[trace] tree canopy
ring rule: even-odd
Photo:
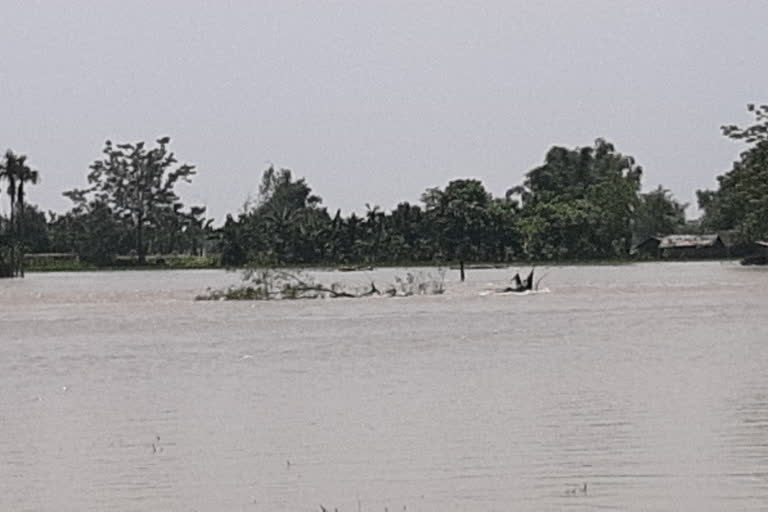
[[[522,203],[520,226],[524,249],[528,256],[535,259],[622,257],[629,253],[632,237],[632,224],[639,202],[642,170],[632,157],[619,153],[612,144],[602,139],[597,139],[593,146],[573,149],[554,147],[547,153],[544,164],[528,172],[522,186],[515,187],[508,192],[508,197],[518,197]]]
[[[193,166],[188,164],[179,165],[174,153],[168,150],[169,136],[156,140],[157,146],[147,149],[145,142],[116,144],[107,139],[103,151],[104,157],[92,163],[87,179],[89,185],[86,189],[64,192],[81,212],[98,211],[102,214],[107,211],[116,218],[109,222],[125,224],[133,233],[134,245],[139,263],[144,263],[147,252],[145,230],[157,229],[167,222],[179,222],[182,205],[175,189],[179,181],[190,181],[195,172]]]
[[[768,105],[756,106],[748,104],[748,110],[755,115],[755,124],[744,128],[733,125],[722,126],[722,131],[725,136],[735,140],[742,140],[750,145],[733,165],[731,170],[717,178],[719,188],[713,191],[707,190],[696,191],[700,209],[704,211],[702,222],[704,229],[717,230],[735,230],[743,242],[768,238]]]
[[[547,151],[542,164],[528,171],[522,183],[509,189],[503,197],[494,197],[477,177],[457,179],[422,192],[420,205],[402,202],[389,211],[366,202],[364,212],[329,212],[304,178],[296,178],[291,170],[271,165],[262,172],[260,187],[239,213],[227,215],[222,227],[214,229],[202,206],[184,206],[177,192],[177,184],[190,181],[196,171],[192,165],[179,163],[166,136],[150,147],[143,142],[118,144],[106,141],[101,157],[90,165],[85,188],[64,193],[74,202],[70,211],[62,214],[48,213],[48,221],[38,208],[23,214],[23,184],[36,181],[36,172],[3,171],[16,202],[9,220],[0,219],[3,226],[15,226],[18,218],[28,219],[27,246],[59,252],[74,252],[85,262],[100,265],[120,264],[133,256],[142,264],[148,255],[200,254],[205,250],[219,255],[221,264],[235,266],[251,263],[274,265],[368,265],[386,263],[459,263],[534,260],[579,260],[628,257],[633,238],[683,230],[685,205],[678,203],[664,187],[641,194],[642,169],[633,158],[620,152],[606,139],[596,139],[592,145],[571,148],[556,146]],[[735,216],[736,201],[728,202],[713,194],[709,212],[723,212],[718,221],[722,225],[726,214]],[[751,140],[760,136],[760,130],[729,129],[729,134]],[[4,168],[21,169],[17,155],[9,155]]]
[[[640,195],[642,170],[633,158],[619,153],[611,143],[599,138],[592,146],[572,149],[554,146],[546,155],[544,163],[528,172],[522,185],[511,189],[504,197],[494,198],[479,180],[472,178],[451,180],[445,188],[431,187],[420,196],[423,206],[401,203],[389,212],[368,204],[363,217],[353,213],[345,217],[339,211],[331,217],[305,180],[293,178],[291,171],[270,166],[263,174],[258,196],[237,219],[229,216],[222,231],[221,248],[223,261],[233,264],[247,260],[283,264],[435,262],[458,262],[505,261],[525,259],[584,259],[628,257],[634,230],[641,225],[646,229],[675,229],[683,212],[680,205],[664,192],[660,203],[654,193]],[[656,217],[670,221],[649,226]],[[671,209],[658,214],[650,210],[657,207]]]
[[[670,191],[659,185],[655,190],[641,194],[639,203],[635,218],[634,230],[636,238],[640,240],[655,236],[676,233],[685,228],[685,211],[688,205],[680,202],[675,199]]]

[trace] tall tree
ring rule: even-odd
[[[245,237],[242,232],[242,224],[236,221],[229,213],[226,218],[224,226],[220,230],[220,237],[218,245],[218,249],[221,255],[221,263],[226,266],[237,266],[244,265],[247,261],[248,256],[245,244]]]
[[[391,212],[387,218],[387,241],[388,259],[393,262],[424,261],[430,261],[437,250],[428,235],[424,212],[418,205],[412,205],[407,202],[401,202]]]
[[[20,272],[23,278],[24,272],[24,254],[26,245],[24,242],[26,241],[25,234],[27,217],[25,214],[25,184],[37,184],[39,180],[39,172],[26,165],[26,155],[19,158],[19,164],[17,168],[17,178],[18,182],[17,191],[18,219],[17,217],[18,227],[18,236],[20,241],[22,241],[21,252]]]
[[[641,194],[638,208],[635,216],[634,229],[635,238],[640,241],[651,236],[673,234],[684,228],[686,219],[685,212],[688,205],[677,201],[669,190],[659,185],[655,190]]]
[[[25,202],[25,184],[37,184],[39,177],[39,172],[28,167],[26,155],[18,155],[9,149],[6,153],[3,161],[0,165],[0,178],[4,178],[8,183],[7,193],[10,201],[9,238],[11,242],[11,265],[19,275],[24,276],[24,263],[25,239],[24,232],[25,216],[24,212]]]
[[[103,200],[95,199],[86,204],[75,208],[60,219],[60,223],[58,227],[62,230],[71,230],[68,234],[73,245],[72,250],[77,254],[81,261],[99,266],[114,265],[117,255],[132,245],[130,240],[124,240],[129,232],[121,222],[119,218]]]
[[[327,240],[320,240],[330,226],[331,220],[325,209],[320,207],[322,199],[312,193],[311,188],[303,178],[294,180],[290,169],[276,169],[271,165],[263,173],[258,195],[255,201],[247,205],[241,221],[244,225],[242,233],[246,239],[244,244],[250,247],[251,257],[263,263],[307,263],[321,260]],[[235,233],[234,227],[230,224],[229,233]]]
[[[754,104],[747,104],[747,111],[753,113],[755,120],[755,124],[744,128],[734,125],[725,125],[720,128],[724,135],[735,140],[743,140],[748,143],[759,143],[768,141],[768,104],[757,106]]]
[[[751,145],[746,151],[742,152],[738,161],[734,162],[732,169],[718,178],[718,189],[714,191],[704,190],[697,191],[697,197],[700,209],[704,211],[702,226],[710,230],[736,230],[741,241],[748,242],[768,237],[768,105],[755,106],[750,104],[747,110],[755,115],[755,123],[745,128],[729,125],[721,127],[723,135],[734,140],[741,140]]]
[[[558,247],[554,252],[549,250],[529,252],[530,257],[565,258],[622,257],[627,255],[631,246],[632,223],[635,211],[638,207],[642,170],[632,157],[619,153],[612,144],[602,139],[597,139],[593,146],[573,149],[554,147],[547,153],[544,164],[528,172],[523,185],[512,189],[507,193],[508,197],[518,197],[522,203],[521,229],[531,237],[537,236],[547,240],[571,240],[557,233],[547,233],[546,230],[561,230],[575,222],[584,222],[589,231],[582,231],[582,236],[590,235],[580,242]]]
[[[583,259],[598,258],[604,255],[602,249],[596,240],[600,215],[598,208],[584,198],[570,201],[536,203],[527,210],[520,223],[520,228],[524,250],[527,257],[533,260],[557,260],[583,258]]]
[[[10,213],[9,222],[9,227],[12,233],[15,232],[16,226],[15,220],[17,195],[17,188],[19,169],[23,162],[22,158],[9,149],[6,153],[3,161],[0,165],[0,178],[4,179],[8,182],[8,186],[6,190],[9,200]]]
[[[462,282],[465,278],[464,271],[465,262],[474,258],[486,240],[490,221],[489,207],[492,199],[480,181],[475,179],[460,179],[451,181],[443,192],[438,189],[428,189],[422,197],[428,214],[437,227],[439,244],[443,254],[459,262]]]
[[[159,222],[166,210],[171,209],[180,201],[174,187],[180,181],[189,182],[195,173],[193,165],[183,164],[179,166],[175,156],[168,148],[170,137],[163,137],[156,141],[157,147],[147,149],[144,142],[113,145],[108,139],[102,152],[105,156],[91,165],[88,178],[89,187],[83,190],[74,190],[65,194],[76,202],[92,199],[105,206],[117,215],[134,233],[135,249],[139,263],[145,263],[147,247],[145,241],[146,228]]]

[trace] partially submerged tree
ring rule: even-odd
[[[407,273],[404,278],[396,276],[394,282],[381,291],[372,280],[364,287],[351,286],[334,283],[327,285],[317,281],[310,275],[300,270],[286,270],[270,268],[255,267],[244,269],[242,276],[243,283],[239,286],[216,290],[210,288],[203,294],[197,296],[195,300],[285,300],[331,298],[359,298],[375,296],[406,297],[417,295],[439,295],[445,292],[445,271],[439,268],[436,275],[427,272]]]
[[[107,140],[103,152],[105,156],[91,165],[88,178],[89,187],[83,190],[75,190],[64,193],[78,205],[82,205],[91,201],[108,208],[126,225],[133,231],[135,249],[139,263],[145,263],[147,251],[145,233],[148,228],[158,224],[169,209],[172,210],[181,202],[175,188],[178,182],[189,182],[195,173],[193,165],[179,164],[174,154],[167,149],[171,138],[164,137],[157,140],[157,147],[147,149],[144,142],[113,145],[111,141]]]
[[[487,232],[492,220],[489,210],[492,198],[478,179],[460,179],[451,181],[443,192],[437,188],[427,190],[422,197],[428,215],[434,224],[440,247],[444,255],[459,261],[461,281],[465,279],[464,265],[467,260],[471,259],[487,239]]]

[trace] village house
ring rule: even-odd
[[[705,234],[703,235],[670,235],[663,238],[659,245],[660,254],[662,258],[677,259],[699,259],[697,258],[709,259],[724,258],[728,256],[728,249],[719,234]]]
[[[729,257],[730,253],[728,245],[720,234],[702,234],[700,235],[669,235],[661,237],[649,237],[633,247],[631,254],[641,258],[693,259],[713,259]]]
[[[644,259],[655,259],[660,257],[659,246],[663,237],[651,236],[633,246],[630,251],[630,255]]]
[[[740,261],[744,265],[764,265],[768,264],[768,241],[756,241],[753,245],[753,249],[752,253]]]

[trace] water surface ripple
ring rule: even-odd
[[[235,282],[235,274],[213,271],[30,274],[25,280],[0,281],[0,510],[134,511],[306,510],[373,511],[631,510],[644,511],[764,510],[768,501],[768,272],[731,263],[672,263],[549,268],[543,283],[551,292],[527,296],[486,295],[485,290],[506,285],[513,270],[472,270],[463,284],[450,275],[445,296],[259,303],[195,302],[191,299],[206,288]],[[363,274],[316,273],[322,281],[387,282],[405,269],[387,269]]]

